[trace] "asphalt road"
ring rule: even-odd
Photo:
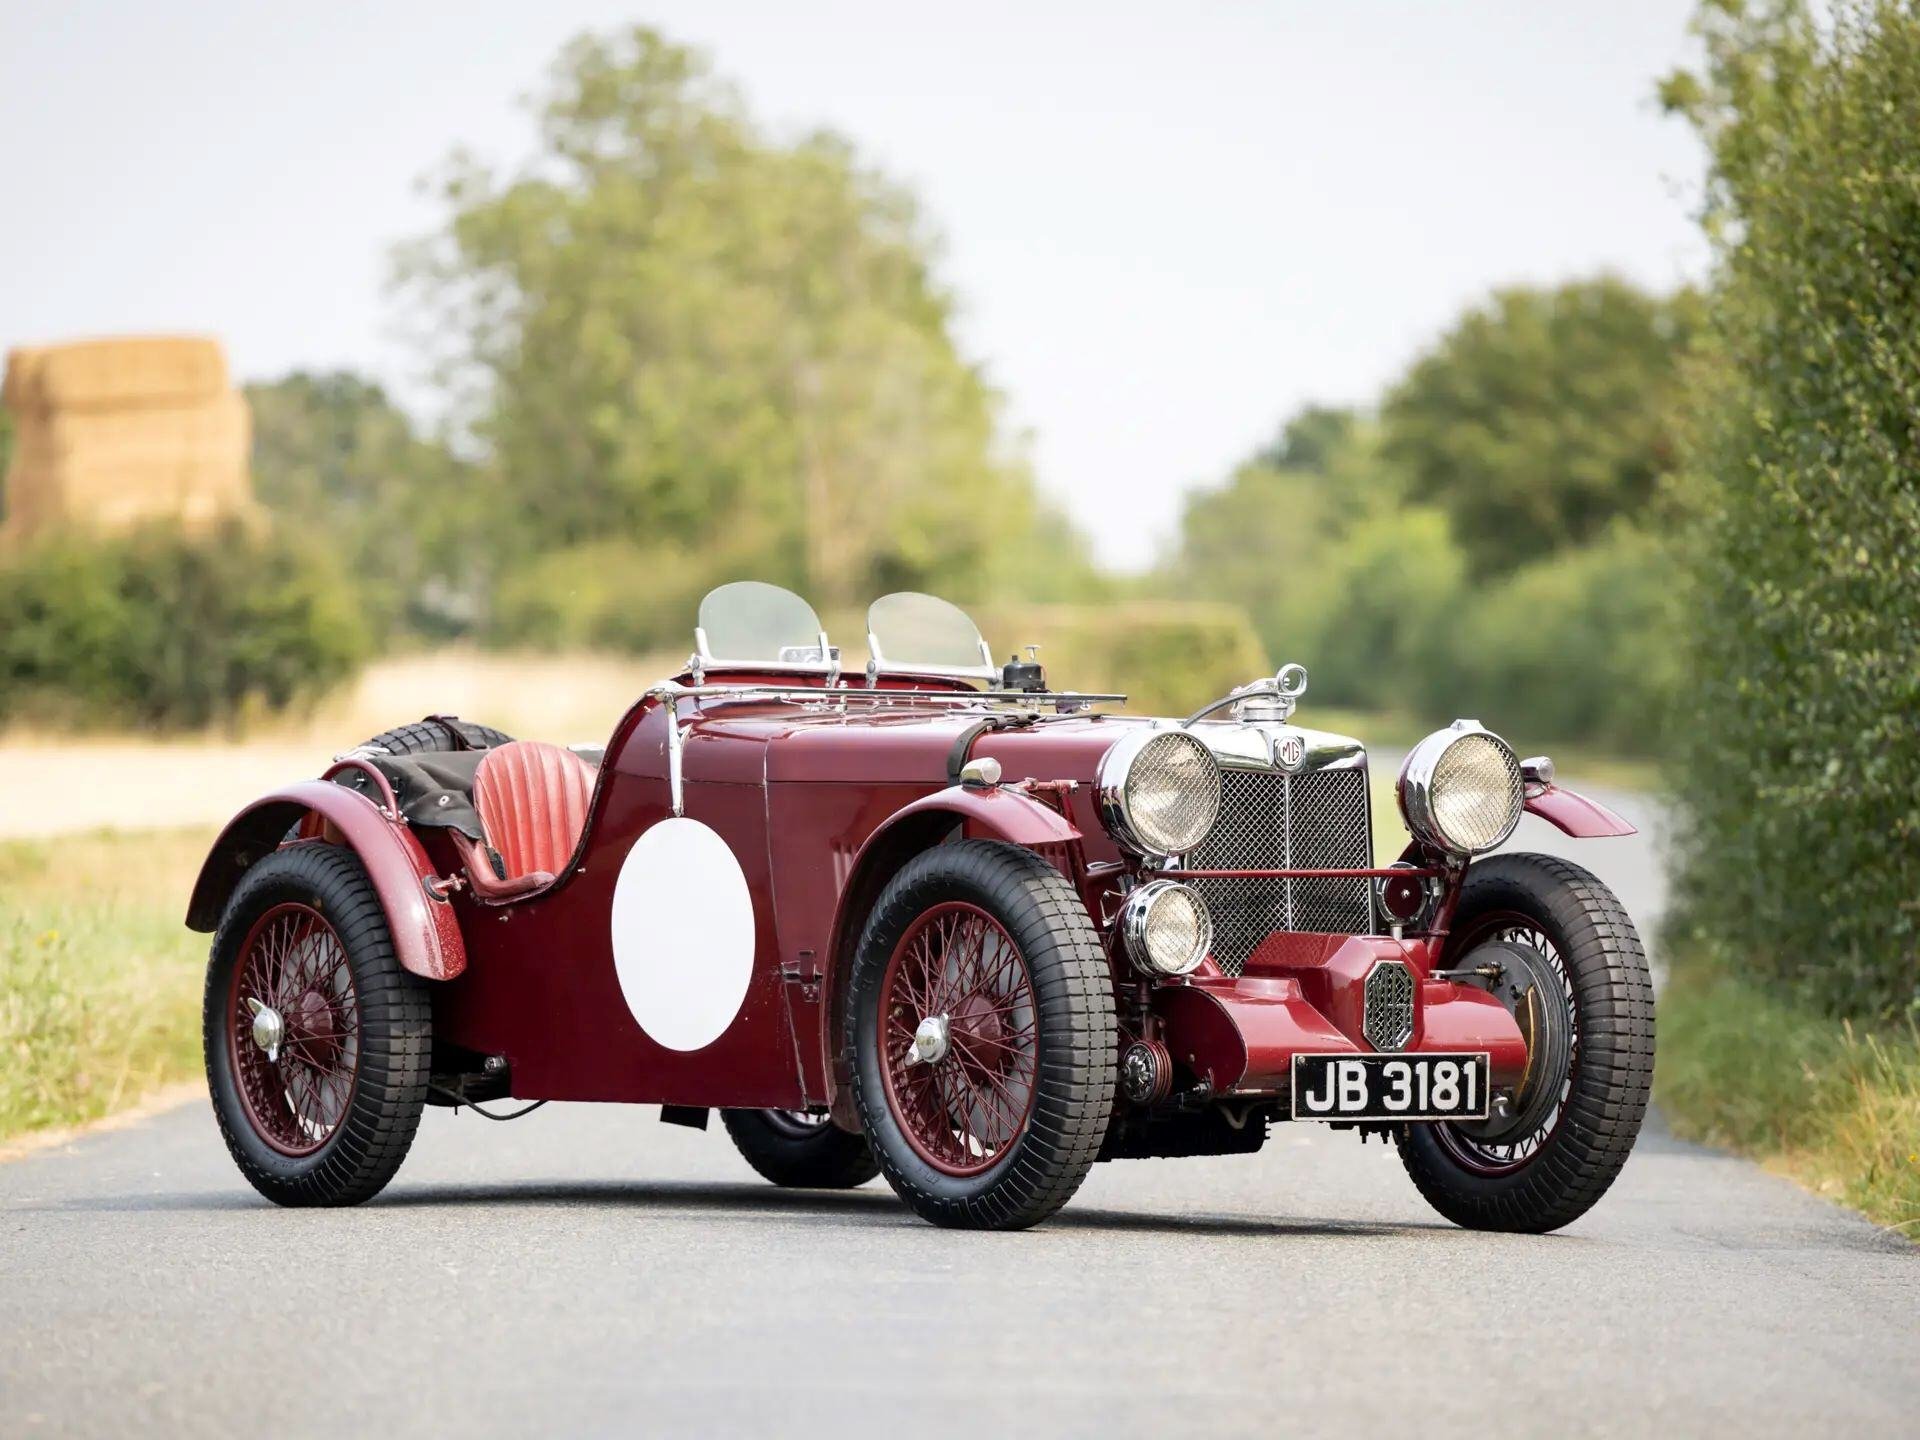
[[[1309,1126],[1280,1127],[1258,1157],[1107,1164],[1055,1221],[1020,1236],[941,1232],[911,1217],[879,1182],[845,1194],[783,1193],[756,1180],[723,1136],[662,1126],[644,1109],[552,1106],[508,1127],[432,1110],[400,1179],[375,1203],[350,1212],[279,1212],[244,1187],[202,1102],[0,1167],[0,1435],[880,1435],[895,1440],[990,1434],[1406,1434],[1914,1434],[1920,1410],[1920,1250],[1752,1166],[1673,1140],[1654,1122],[1614,1191],[1584,1220],[1549,1238],[1473,1235],[1449,1227],[1426,1210],[1389,1148]],[[1577,848],[1647,919],[1660,902],[1658,860],[1645,844],[1615,840]]]

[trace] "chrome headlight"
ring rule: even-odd
[[[1129,893],[1121,911],[1121,930],[1128,956],[1137,967],[1150,976],[1171,977],[1188,974],[1203,961],[1212,947],[1212,921],[1206,904],[1192,887],[1171,880],[1159,879],[1137,887]]]
[[[1408,828],[1417,839],[1459,855],[1473,855],[1495,848],[1510,836],[1518,822],[1524,803],[1523,772],[1510,746],[1474,721],[1463,720],[1422,740],[1409,755],[1400,775],[1400,802]]]
[[[1219,766],[1205,744],[1184,730],[1140,730],[1125,737],[1106,752],[1098,768],[1096,784],[1104,822],[1121,845],[1147,856],[1180,855],[1198,844],[1212,829],[1219,812],[1221,789]]]

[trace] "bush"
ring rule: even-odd
[[[54,538],[0,561],[0,721],[34,718],[114,725],[198,726],[258,709],[277,710],[334,686],[357,668],[367,649],[363,620],[344,575],[325,555],[236,525],[201,538],[158,527],[113,540]]]
[[[1313,703],[1402,710],[1422,703],[1415,684],[1430,668],[1429,652],[1448,640],[1448,629],[1464,598],[1464,561],[1443,512],[1426,506],[1384,511],[1360,522],[1318,559],[1310,585],[1289,619],[1283,614],[1267,637],[1271,651],[1283,661],[1299,661],[1309,668]]]
[[[1845,3],[1823,24],[1792,8],[1753,20],[1708,11],[1709,75],[1669,81],[1668,101],[1692,111],[1710,142],[1722,274],[1715,312],[1719,366],[1690,470],[1698,523],[1691,536],[1686,714],[1676,783],[1685,807],[1678,895],[1681,921],[1831,1011],[1867,1016],[1920,1015],[1920,511],[1920,123],[1920,18],[1906,5]]]
[[[975,618],[999,660],[1034,643],[1055,689],[1128,693],[1130,709],[1143,713],[1182,715],[1242,684],[1273,671],[1244,612],[1234,606],[1206,603],[1137,602],[1098,607],[1053,606],[1003,607],[975,611]]]
[[[1658,540],[1623,527],[1597,545],[1537,561],[1500,582],[1462,597],[1458,612],[1424,627],[1408,667],[1423,708],[1438,716],[1470,715],[1529,751],[1550,742],[1580,740],[1623,754],[1653,754],[1667,735],[1662,719],[1679,676],[1671,637],[1674,606],[1670,562]]]
[[[767,575],[767,566],[749,557],[736,563],[725,554],[694,556],[676,548],[647,549],[618,539],[549,551],[522,564],[499,581],[491,600],[487,639],[492,644],[610,650],[641,654],[667,649],[690,652],[700,599],[715,586],[741,578],[767,578],[774,584],[785,580]]]

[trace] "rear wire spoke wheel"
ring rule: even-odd
[[[1471,966],[1474,951],[1494,942],[1523,947],[1538,958],[1543,1002],[1565,1008],[1550,1017],[1567,1039],[1560,1074],[1533,1077],[1515,1103],[1528,1122],[1513,1130],[1446,1121],[1402,1126],[1395,1137],[1405,1168],[1426,1199],[1446,1218],[1468,1228],[1541,1233],[1570,1224],[1600,1199],[1623,1167],[1637,1136],[1650,1096],[1654,1051],[1654,1004],[1650,974],[1636,929],[1612,892],[1588,871],[1568,861],[1539,854],[1503,854],[1478,862],[1468,871],[1442,962],[1449,968]]]
[[[288,1156],[308,1156],[321,1148],[345,1119],[357,1077],[359,1053],[358,1002],[345,949],[329,921],[304,902],[276,904],[256,921],[241,946],[239,963],[233,967],[233,993],[228,1008],[227,1042],[240,1097],[258,1135]]]
[[[410,1146],[424,1107],[431,1053],[430,1000],[424,983],[400,967],[378,897],[358,858],[342,847],[310,841],[282,848],[253,867],[235,890],[213,941],[203,1011],[203,1039],[210,1092],[220,1129],[241,1172],[264,1196],[289,1206],[353,1204],[376,1194],[394,1174]]]
[[[880,1172],[864,1137],[838,1128],[827,1115],[795,1110],[728,1110],[721,1111],[722,1122],[743,1158],[762,1177],[783,1188],[846,1189],[864,1184]]]
[[[937,846],[908,862],[884,890],[865,927],[852,972],[845,1042],[853,1060],[856,1107],[882,1171],[907,1204],[935,1223],[974,1228],[1023,1228],[1045,1218],[1072,1196],[1094,1161],[1110,1119],[1115,1087],[1115,1019],[1111,976],[1103,948],[1076,893],[1055,868],[1026,848],[996,842],[966,841]]]

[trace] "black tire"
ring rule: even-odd
[[[479,748],[491,748],[511,742],[512,737],[492,727],[461,721],[461,734],[443,720],[427,719],[385,731],[363,742],[363,748],[376,748],[392,755],[445,752]]]
[[[1402,1160],[1415,1185],[1440,1214],[1466,1228],[1540,1234],[1568,1225],[1598,1201],[1623,1168],[1640,1128],[1650,1096],[1655,1046],[1654,997],[1643,947],[1633,923],[1611,891],[1591,873],[1573,863],[1540,854],[1502,854],[1477,863],[1469,870],[1451,929],[1462,945],[1445,956],[1449,967],[1468,963],[1469,948],[1497,933],[1504,917],[1518,917],[1558,953],[1563,986],[1570,987],[1575,1047],[1558,1112],[1528,1142],[1490,1150],[1444,1123],[1404,1126],[1396,1136]]]
[[[1008,1230],[1029,1227],[1051,1215],[1075,1193],[1095,1161],[1110,1122],[1116,1090],[1116,1018],[1111,971],[1103,947],[1076,892],[1058,870],[1030,850],[1010,844],[976,840],[939,845],[913,858],[890,880],[869,917],[853,962],[843,1044],[853,1061],[854,1099],[870,1146],[891,1187],[921,1216],[942,1226]],[[1030,1103],[1019,1136],[996,1150],[989,1167],[978,1174],[953,1175],[928,1162],[907,1137],[891,1106],[880,1042],[880,997],[889,962],[918,917],[946,902],[965,903],[985,912],[1011,940],[1031,986],[1035,1049]]]
[[[730,1109],[722,1111],[722,1121],[741,1155],[758,1174],[779,1187],[845,1190],[865,1183],[879,1174],[879,1167],[864,1137],[844,1131],[830,1121],[797,1116],[782,1111]]]
[[[426,1100],[432,1046],[430,996],[425,982],[400,967],[378,896],[357,856],[340,846],[310,843],[274,852],[251,869],[234,892],[212,943],[203,1013],[203,1045],[213,1106],[223,1137],[241,1173],[262,1195],[282,1206],[341,1206],[359,1203],[378,1193],[394,1175],[412,1144]],[[237,1034],[236,969],[254,931],[272,912],[301,906],[322,916],[344,952],[356,1023],[357,1060],[338,1122],[314,1152],[294,1156],[274,1146],[250,1111],[235,1070],[237,1049],[254,1042]]]

